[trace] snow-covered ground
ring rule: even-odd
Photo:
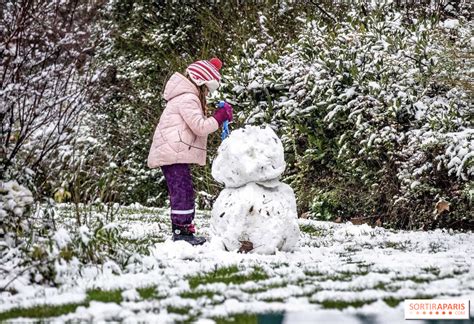
[[[284,313],[283,323],[343,322],[348,323],[403,323],[403,300],[409,298],[427,298],[460,297],[474,299],[474,234],[443,231],[418,232],[394,231],[362,225],[340,224],[299,219],[302,236],[299,249],[292,253],[279,252],[274,255],[242,254],[222,251],[211,242],[199,247],[193,247],[183,242],[173,242],[167,239],[170,233],[167,210],[144,208],[123,208],[115,221],[123,227],[122,237],[131,242],[158,242],[150,245],[149,255],[136,253],[136,261],[124,271],[112,263],[86,268],[79,272],[70,264],[62,268],[64,283],[61,287],[30,286],[24,287],[17,283],[19,292],[14,295],[0,292],[0,315],[15,309],[26,309],[41,305],[72,305],[70,312],[51,319],[55,322],[120,320],[126,323],[197,321],[201,323],[211,323],[237,316],[248,316],[250,322],[261,316],[268,316],[272,313]],[[196,222],[200,234],[209,235],[209,212],[198,212]],[[109,291],[116,302],[104,302],[94,298],[90,291]],[[64,225],[73,220],[73,211],[62,208]],[[24,318],[17,318],[12,321],[24,322]]]

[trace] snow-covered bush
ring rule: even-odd
[[[32,194],[30,190],[20,185],[15,181],[10,181],[6,182],[0,182],[0,238],[1,250],[16,246],[19,235],[24,236],[29,236],[31,227],[30,220],[32,206],[34,202]]]
[[[12,239],[8,241],[0,240],[0,261],[2,265],[0,269],[0,274],[6,286],[0,287],[0,291],[18,291],[25,288],[29,283],[42,284],[64,284],[64,271],[73,272],[78,275],[83,267],[89,264],[101,265],[105,268],[112,266],[114,272],[119,272],[130,263],[133,250],[120,237],[122,230],[120,226],[112,223],[106,224],[100,219],[93,221],[89,226],[85,225],[80,226],[55,228],[54,222],[49,222],[58,211],[54,206],[45,206],[37,209],[35,216],[35,222],[31,224],[29,237],[15,237],[15,243]],[[39,223],[44,225],[43,232],[39,232]],[[36,232],[31,231],[36,227]]]
[[[382,3],[371,8],[351,6],[336,24],[329,24],[321,19],[307,19],[305,28],[301,29],[296,41],[289,43],[280,54],[264,42],[259,42],[252,37],[246,42],[245,56],[236,58],[224,74],[230,75],[226,90],[228,98],[238,106],[240,122],[253,124],[270,123],[282,136],[290,169],[286,176],[296,190],[301,211],[313,210],[316,217],[333,218],[372,217],[392,225],[406,227],[429,225],[444,225],[469,222],[470,199],[464,194],[472,184],[473,162],[472,101],[462,81],[468,79],[466,70],[462,69],[463,53],[468,53],[473,22],[460,16],[456,24],[447,24],[434,16],[407,17],[390,5]],[[435,206],[442,198],[451,202],[451,210],[444,219],[432,216]]]
[[[1,78],[0,83],[1,148],[0,172],[2,179],[21,179],[32,174],[39,177],[35,182],[40,183],[49,176],[43,174],[39,164],[45,161],[54,159],[57,147],[70,139],[70,130],[79,120],[82,112],[88,107],[88,98],[91,94],[94,77],[90,59],[95,46],[91,38],[91,27],[95,17],[96,7],[73,1],[57,1],[29,3],[16,1],[6,1],[2,3],[0,53],[1,60],[0,69]]]

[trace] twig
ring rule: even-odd
[[[404,53],[403,54],[404,56],[415,61],[417,63],[422,65],[426,67],[428,67],[428,65],[415,58]]]
[[[41,262],[37,264],[34,264],[26,268],[21,271],[13,278],[8,282],[1,288],[0,287],[0,291],[5,291],[6,288],[14,281],[25,272],[41,264]]]
[[[317,3],[313,0],[309,1],[314,4],[319,10],[329,18],[335,23],[338,21],[332,16],[323,8]]]

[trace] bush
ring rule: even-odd
[[[456,52],[460,58],[469,50],[468,37],[472,23],[461,16],[454,25],[439,20],[437,15],[410,17],[403,16],[394,6],[381,4],[371,8],[351,7],[336,25],[319,19],[308,19],[294,42],[289,42],[281,55],[274,49],[251,38],[246,43],[244,57],[236,57],[227,73],[231,81],[225,89],[228,97],[239,105],[239,119],[245,123],[270,123],[282,137],[289,166],[285,177],[296,190],[300,213],[311,209],[314,214],[325,219],[364,217],[382,221],[385,225],[406,228],[427,228],[439,226],[472,226],[471,199],[464,193],[472,187],[473,163],[473,137],[468,90],[460,81],[468,78],[465,71],[456,67],[463,66],[449,53]],[[440,201],[447,201],[451,207],[440,212],[435,207]]]

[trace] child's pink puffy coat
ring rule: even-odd
[[[218,129],[218,123],[214,117],[206,118],[202,110],[200,101],[198,96],[199,92],[197,88],[193,83],[180,73],[175,73],[166,84],[164,94],[164,99],[168,102],[161,116],[155,131],[152,144],[148,158],[148,166],[152,168],[178,163],[189,163],[205,165],[206,161],[207,135]]]

